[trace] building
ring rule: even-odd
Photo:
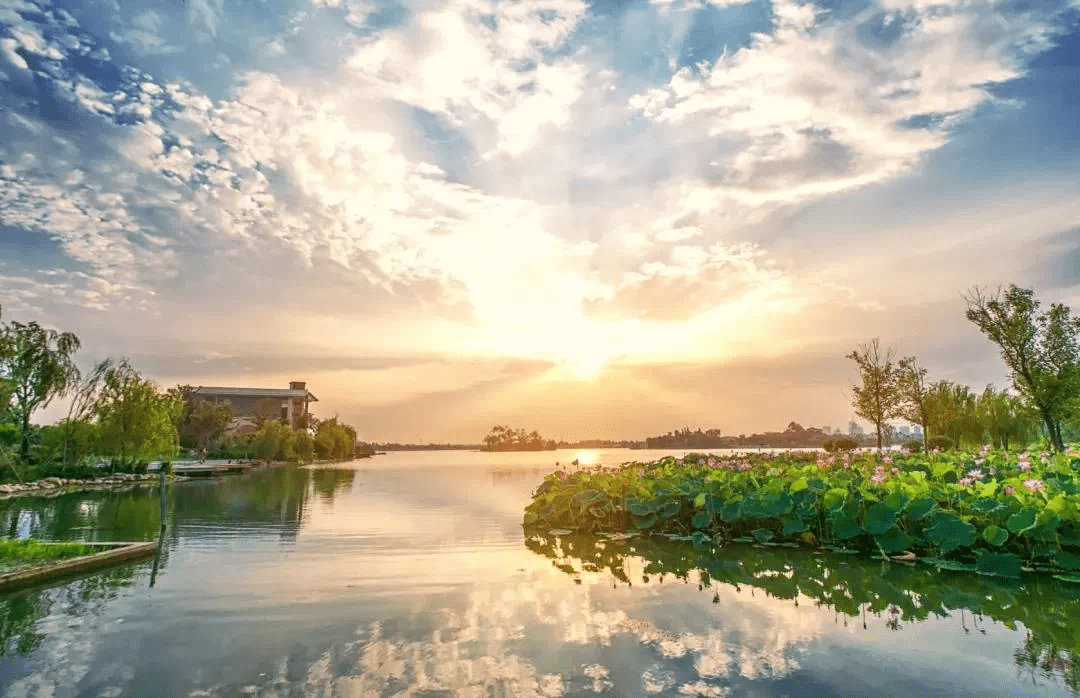
[[[864,432],[863,428],[856,422],[853,420],[849,422],[848,430],[848,434],[854,436],[862,436]]]
[[[831,435],[833,429],[829,426],[825,426],[823,427],[822,428],[822,432],[827,435]]]
[[[232,408],[234,420],[252,420],[259,415],[268,418],[277,417],[294,427],[306,422],[310,403],[319,400],[306,389],[306,383],[302,381],[294,381],[289,384],[289,389],[217,387],[198,386],[192,389],[191,393],[193,397],[206,400],[216,404],[226,404]]]

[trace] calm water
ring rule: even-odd
[[[726,549],[712,557],[683,544],[523,537],[519,522],[531,491],[557,460],[612,463],[654,457],[644,450],[515,454],[453,452],[397,453],[335,467],[273,469],[218,482],[185,482],[170,488],[163,556],[54,586],[0,597],[0,696],[184,696],[723,696],[800,697],[1075,696],[1068,684],[1080,687],[1080,589],[1046,579],[1010,586],[975,577],[773,548]],[[148,488],[125,493],[91,493],[0,501],[0,534],[51,539],[154,540],[159,532],[159,492]]]

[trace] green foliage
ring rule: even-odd
[[[319,422],[313,445],[315,457],[321,460],[350,460],[355,457],[356,445],[356,431],[350,426],[339,423],[336,417]]]
[[[233,417],[233,410],[229,404],[215,404],[208,400],[197,397],[192,392],[191,386],[179,386],[169,392],[183,401],[183,410],[178,426],[179,445],[184,448],[194,449],[211,448],[224,442],[227,428]]]
[[[861,345],[846,357],[855,361],[858,367],[862,384],[854,387],[852,402],[856,414],[874,424],[876,429],[877,445],[879,449],[887,442],[889,435],[888,419],[904,416],[901,382],[902,370],[894,360],[894,351],[888,348],[883,356],[877,338],[868,345]]]
[[[929,438],[926,445],[928,449],[932,451],[934,450],[947,451],[953,449],[956,445],[954,441],[947,436],[942,435],[938,435]]]
[[[484,439],[484,450],[491,451],[532,451],[555,450],[557,446],[556,441],[546,440],[536,431],[528,433],[523,429],[515,430],[505,426],[495,426]]]
[[[902,446],[903,450],[909,453],[920,453],[923,449],[923,445],[921,442],[912,440],[905,442]]]
[[[177,424],[182,416],[183,404],[178,395],[160,392],[153,382],[143,377],[124,359],[106,370],[101,390],[94,408],[99,439],[98,452],[112,461],[114,468],[126,468],[132,464],[164,456],[171,457],[177,453]]]
[[[43,328],[35,322],[26,323],[13,322],[0,325],[0,397],[4,398],[0,406],[0,412],[10,413],[11,421],[20,429],[20,454],[23,460],[29,456],[32,414],[39,409],[46,407],[54,398],[64,396],[77,381],[79,373],[74,361],[74,355],[80,347],[80,341],[76,335]]]
[[[756,540],[760,542],[822,546],[839,545],[868,554],[910,552],[990,574],[1012,576],[1011,554],[1026,565],[1069,571],[1071,560],[1080,563],[1080,466],[1080,454],[1010,455],[985,448],[977,453],[956,451],[940,454],[883,455],[879,454],[757,454],[728,457],[688,455],[685,459],[666,458],[652,463],[631,463],[615,468],[590,468],[571,473],[559,470],[545,478],[526,509],[523,523],[527,531],[558,529],[615,533],[635,532],[687,536],[700,532],[714,541]]]
[[[858,443],[852,439],[846,438],[838,438],[833,443],[833,451],[839,451],[841,452],[852,451],[858,448]]]
[[[15,563],[29,563],[34,564],[77,557],[92,554],[97,551],[92,547],[77,543],[44,543],[34,540],[14,540],[0,539],[0,563],[7,565]]]
[[[1033,290],[1010,285],[1005,291],[986,296],[976,288],[967,298],[968,308],[965,316],[990,340],[999,346],[1002,358],[1011,372],[1013,385],[1043,422],[1052,447],[1058,451],[1064,451],[1063,424],[1076,414],[1080,400],[1080,319],[1073,319],[1067,306],[1054,303],[1047,312],[1039,313],[1040,302],[1034,298]]]

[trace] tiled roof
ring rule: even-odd
[[[253,388],[215,387],[198,386],[191,391],[195,394],[208,395],[227,397],[257,397],[280,398],[301,398],[306,397],[312,401],[319,401],[309,391],[297,389]]]

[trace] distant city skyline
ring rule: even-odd
[[[474,442],[496,424],[510,424],[562,440],[631,438],[668,431],[673,424],[718,425],[734,433],[783,428],[790,421],[843,428],[857,371],[845,354],[874,338],[925,365],[929,379],[1005,387],[1009,379],[996,349],[964,317],[965,290],[1015,283],[1080,309],[1080,17],[1074,0],[1034,4],[832,0],[530,0],[526,2],[269,0],[263,3],[7,0],[0,7],[0,299],[5,320],[37,321],[81,336],[80,364],[120,355],[161,384],[272,387],[303,379],[319,397],[317,416],[339,415],[369,441]],[[59,402],[35,418],[47,422],[61,414]]]

